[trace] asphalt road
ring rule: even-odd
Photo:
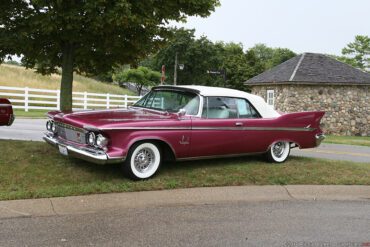
[[[44,131],[45,132],[46,131],[46,127],[45,127],[47,119],[18,119],[16,118],[12,126],[9,127],[5,126],[1,126],[0,129],[0,139],[19,140],[23,140],[42,141],[42,136]]]
[[[291,154],[295,156],[310,157],[338,160],[345,160],[349,161],[370,163],[370,147],[357,146],[349,145],[327,144],[323,143],[318,148],[301,150],[297,149],[292,149]],[[45,127],[46,119],[16,119],[13,125],[9,127],[0,127],[0,139],[25,140],[42,141],[42,137]]]
[[[108,210],[100,212],[80,214],[42,217],[10,218],[0,220],[0,246],[172,246],[318,246],[370,246],[370,203],[366,201],[276,201],[272,202],[238,202],[218,204],[156,206]]]
[[[336,160],[343,160],[348,161],[359,162],[370,163],[370,147],[362,146],[347,145],[337,144],[332,144],[322,143],[319,147],[311,149],[292,149],[290,154],[294,156],[309,157],[320,158]]]

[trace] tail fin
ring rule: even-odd
[[[280,121],[290,125],[293,126],[299,127],[303,127],[319,129],[320,127],[320,122],[323,117],[325,113],[324,111],[314,111],[310,112],[304,112],[288,113],[280,116],[279,119]]]

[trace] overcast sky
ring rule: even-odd
[[[354,35],[366,35],[370,36],[370,0],[221,0],[221,5],[209,18],[189,17],[187,24],[177,24],[178,27],[195,28],[197,37],[204,35],[213,41],[238,42],[242,43],[246,49],[251,47],[257,43],[265,43],[267,46],[288,48],[298,53],[309,52],[326,53],[340,55],[343,47],[350,42],[354,40]]]

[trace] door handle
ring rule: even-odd
[[[241,122],[236,122],[235,125],[238,126],[243,126],[243,123]]]

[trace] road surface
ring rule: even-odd
[[[330,144],[322,143],[319,148],[301,150],[297,149],[292,149],[291,154],[295,156],[310,157],[338,160],[345,160],[349,161],[370,163],[370,147],[348,145],[334,144]],[[11,127],[0,127],[0,139],[25,140],[42,141],[42,136],[45,129],[45,124],[48,119],[16,119],[14,123]]]
[[[164,206],[158,206],[124,209],[114,209],[101,212],[42,217],[12,218],[0,220],[0,246],[149,246],[298,246],[352,246],[370,246],[370,203],[365,201],[279,201],[275,202],[247,202],[216,204]]]
[[[46,127],[45,127],[47,119],[18,119],[16,118],[12,126],[9,127],[5,126],[1,126],[0,129],[0,139],[19,140],[23,140],[42,141],[42,136],[44,131],[45,132],[46,131]]]

